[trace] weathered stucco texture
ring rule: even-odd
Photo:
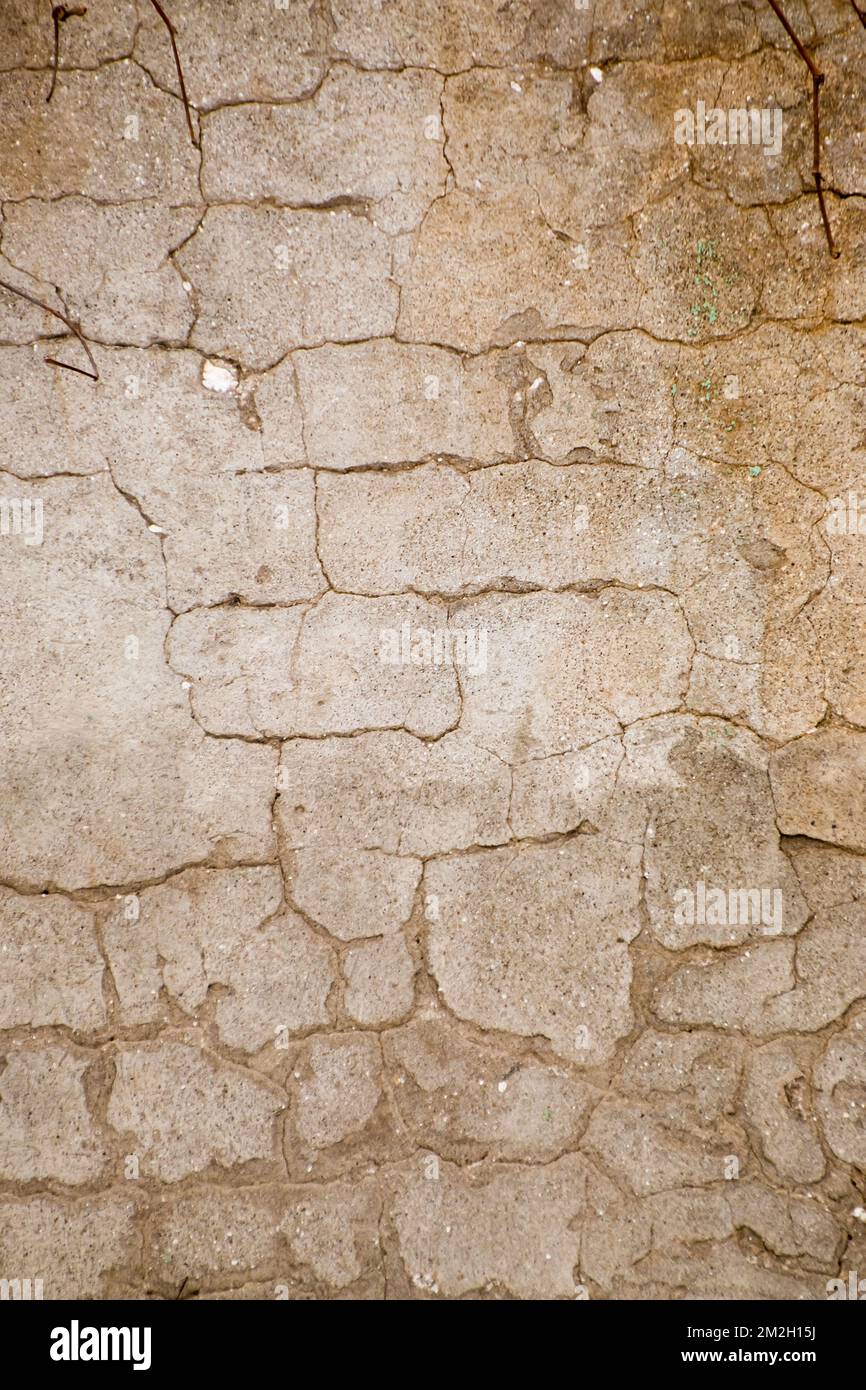
[[[0,766],[0,1279],[43,1278],[45,1297],[372,1299],[817,1299],[866,1259],[866,29],[844,0],[791,0],[787,12],[824,71],[822,164],[838,258],[830,257],[811,180],[811,94],[806,69],[765,0],[169,0],[193,109],[191,142],[165,28],[147,0],[97,0],[65,23],[52,102],[50,5],[6,0],[0,18],[0,278],[79,322],[99,368],[98,382],[42,360],[87,366],[80,345],[42,308],[0,289]],[[782,144],[678,141],[678,114],[699,107],[779,113]]]

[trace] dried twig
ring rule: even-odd
[[[78,326],[63,313],[51,307],[27,292],[0,279],[0,287],[21,298],[58,319],[67,327],[80,343],[92,368],[92,372],[47,356],[45,362],[85,376],[95,381],[99,380],[98,368],[89,346]]]
[[[190,104],[188,99],[180,57],[176,41],[176,32],[175,27],[158,0],[151,0],[152,5],[166,26],[169,33],[182,97],[184,103],[189,134],[193,145],[197,146],[192,120]]]
[[[820,89],[826,76],[821,72],[795,32],[777,0],[769,0],[770,4],[792,41],[799,55],[806,64],[812,79],[813,115],[813,173],[821,216],[831,256],[836,258],[841,254],[835,246],[825,203],[820,166],[820,133],[819,100]],[[866,26],[866,20],[854,4],[855,10]]]
[[[866,29],[866,12],[862,11],[855,2],[855,0],[851,0],[852,6],[854,10],[864,27]]]
[[[86,6],[70,7],[62,4],[53,6],[52,17],[54,29],[54,49],[52,79],[46,102],[50,102],[54,92],[58,75],[59,55],[60,25],[70,17],[83,17],[87,12]]]

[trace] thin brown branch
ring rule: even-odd
[[[187,123],[191,141],[197,147],[189,102],[179,53],[176,41],[176,32],[175,27],[158,0],[151,0],[152,5],[168,30],[172,47],[182,97],[185,109]]]
[[[831,256],[838,258],[840,252],[836,249],[833,238],[825,203],[820,166],[820,128],[819,93],[823,78],[813,78],[813,173],[821,216]]]
[[[819,104],[820,90],[825,78],[790,24],[778,0],[769,0],[770,4],[792,41],[799,55],[807,65],[812,79],[813,158],[813,173],[820,212],[830,254],[835,259],[841,254],[835,246],[824,197],[822,176],[820,166],[820,115]]]
[[[861,23],[866,29],[866,12],[862,11],[855,2],[855,0],[851,0],[852,6]]]
[[[53,6],[52,17],[54,32],[54,45],[52,79],[46,102],[50,102],[55,89],[58,73],[60,37],[60,25],[71,17],[83,17],[87,12],[86,6],[70,7],[61,4]]]
[[[45,357],[45,362],[85,376],[95,381],[99,380],[98,368],[89,346],[78,326],[62,312],[53,308],[29,293],[1,279],[0,287],[21,298],[54,317],[64,324],[80,343],[92,368],[91,372],[51,357]]]
[[[813,78],[822,76],[814,62],[789,22],[777,0],[768,0],[771,6],[794,44],[796,49],[800,56],[807,65]]]

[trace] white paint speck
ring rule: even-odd
[[[207,389],[222,393],[236,390],[237,384],[237,375],[234,369],[207,360],[204,364],[202,372],[202,384]]]

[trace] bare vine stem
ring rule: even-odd
[[[54,32],[54,43],[52,77],[50,88],[45,101],[50,102],[54,92],[58,75],[60,36],[60,25],[71,17],[83,17],[87,12],[86,6],[71,7],[61,4],[52,7],[52,17]]]
[[[174,25],[158,0],[151,0],[152,5],[168,30],[174,57],[182,97],[184,104],[189,133],[192,144],[197,147],[190,107],[178,48],[176,40],[176,31]]]
[[[818,67],[789,22],[778,0],[769,0],[770,5],[791,39],[797,52],[807,66],[812,80],[813,167],[812,171],[822,220],[830,254],[834,258],[838,258],[840,252],[835,246],[825,202],[820,164],[820,90],[825,80],[825,75]],[[866,20],[852,0],[852,5],[866,28]]]
[[[168,30],[191,142],[197,148],[197,144],[181,60],[177,44],[175,27],[159,0],[151,0],[154,9]],[[83,17],[87,12],[87,6],[70,7],[64,4],[57,4],[52,9],[52,17],[54,32],[54,47],[51,85],[45,102],[51,101],[56,85],[58,73],[61,24],[71,17]]]
[[[0,287],[17,296],[53,316],[63,323],[81,344],[91,366],[91,371],[61,361],[53,357],[45,357],[45,362],[85,376],[95,381],[99,380],[98,368],[88,343],[77,325],[63,313],[46,304],[28,292],[0,279]]]

